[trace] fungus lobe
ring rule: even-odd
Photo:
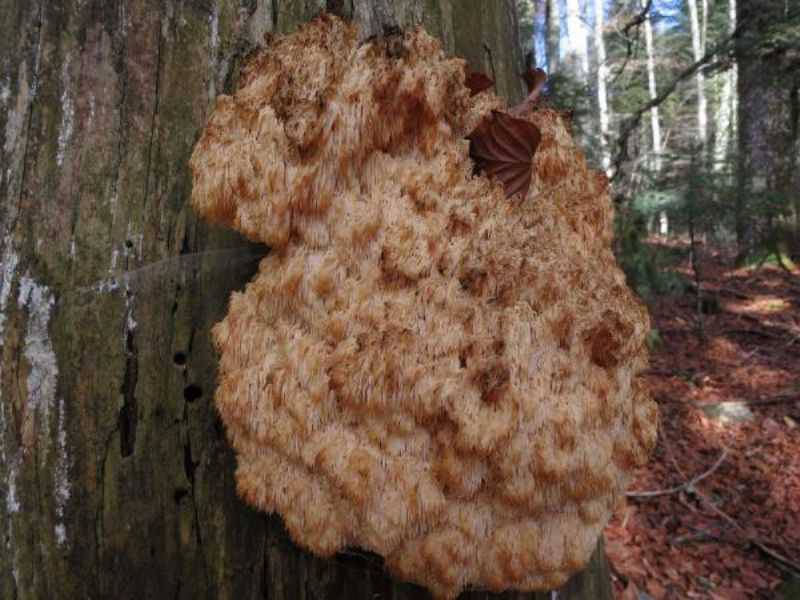
[[[655,441],[657,411],[638,375],[646,365],[647,312],[627,288],[611,251],[612,209],[604,180],[589,170],[559,114],[544,107],[511,117],[504,102],[489,90],[473,95],[465,83],[465,61],[446,57],[438,42],[419,29],[359,44],[356,28],[326,14],[292,34],[276,38],[244,67],[240,86],[232,96],[220,96],[191,158],[194,208],[205,218],[233,228],[274,248],[244,292],[232,294],[228,315],[212,329],[220,361],[215,403],[237,457],[238,494],[258,509],[280,513],[293,540],[323,557],[355,545],[379,554],[394,575],[429,587],[438,598],[454,598],[463,588],[536,590],[555,588],[586,563],[635,466],[643,462]],[[547,202],[507,202],[506,194],[547,197]]]

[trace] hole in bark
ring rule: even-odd
[[[125,245],[127,249],[133,248],[133,244],[132,240],[129,239],[125,241]]]
[[[190,384],[185,387],[183,392],[185,400],[190,403],[202,397],[203,392],[201,387],[195,384]]]
[[[186,356],[184,352],[176,352],[173,357],[174,364],[178,366],[184,366],[186,363]]]
[[[182,499],[188,495],[188,490],[187,490],[183,488],[176,488],[174,492],[174,499],[177,505],[178,504],[179,504]]]

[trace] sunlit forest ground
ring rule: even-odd
[[[661,255],[671,257],[670,271],[684,282],[674,292],[649,300],[654,332],[651,341],[651,365],[647,378],[651,392],[661,409],[660,440],[649,464],[640,470],[631,485],[626,505],[618,511],[605,532],[617,596],[626,600],[642,598],[705,598],[735,600],[742,598],[776,598],[792,571],[800,573],[800,273],[769,263],[734,269],[732,256],[721,249],[699,245],[698,266],[703,275],[699,303],[689,261],[688,242],[651,238],[646,243]]]

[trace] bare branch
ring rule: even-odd
[[[647,0],[645,6],[624,26],[619,34],[625,38],[626,48],[626,54],[622,64],[611,79],[608,85],[613,85],[626,69],[629,62],[633,55],[633,49],[634,43],[638,41],[638,27],[646,21],[653,4],[653,0]],[[630,32],[632,28],[637,28],[637,34],[635,39],[630,36]]]
[[[668,489],[652,491],[635,491],[627,492],[626,496],[632,498],[649,498],[672,494],[687,490],[694,490],[695,485],[715,472],[719,468],[726,458],[728,454],[728,450],[724,449],[718,459],[709,469],[685,483]]]
[[[628,141],[631,135],[640,124],[642,116],[651,109],[660,105],[669,98],[681,82],[691,77],[700,69],[709,63],[715,56],[728,49],[731,43],[740,33],[742,29],[742,23],[739,24],[733,33],[721,40],[702,57],[685,69],[677,76],[654,98],[639,108],[621,124],[619,137],[617,141],[618,150],[613,163],[614,173],[610,179],[613,183],[621,173],[623,163],[629,159],[628,152]]]

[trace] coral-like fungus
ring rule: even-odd
[[[505,111],[504,102],[489,91],[470,96],[462,60],[445,57],[438,42],[421,30],[359,45],[354,26],[324,15],[293,34],[278,38],[250,61],[234,96],[220,96],[192,158],[194,207],[207,219],[227,225],[273,247],[244,293],[233,294],[228,315],[212,332],[221,355],[216,404],[238,458],[237,490],[252,506],[280,513],[294,541],[324,557],[351,545],[378,552],[395,575],[428,586],[438,597],[451,598],[466,586],[493,590],[554,588],[586,563],[634,467],[643,463],[656,435],[657,410],[636,374],[646,365],[647,312],[628,289],[611,252],[612,212],[604,176],[588,169],[557,112],[542,107],[526,116],[542,133],[526,198],[506,199],[501,183],[475,173],[466,137],[492,110]]]

